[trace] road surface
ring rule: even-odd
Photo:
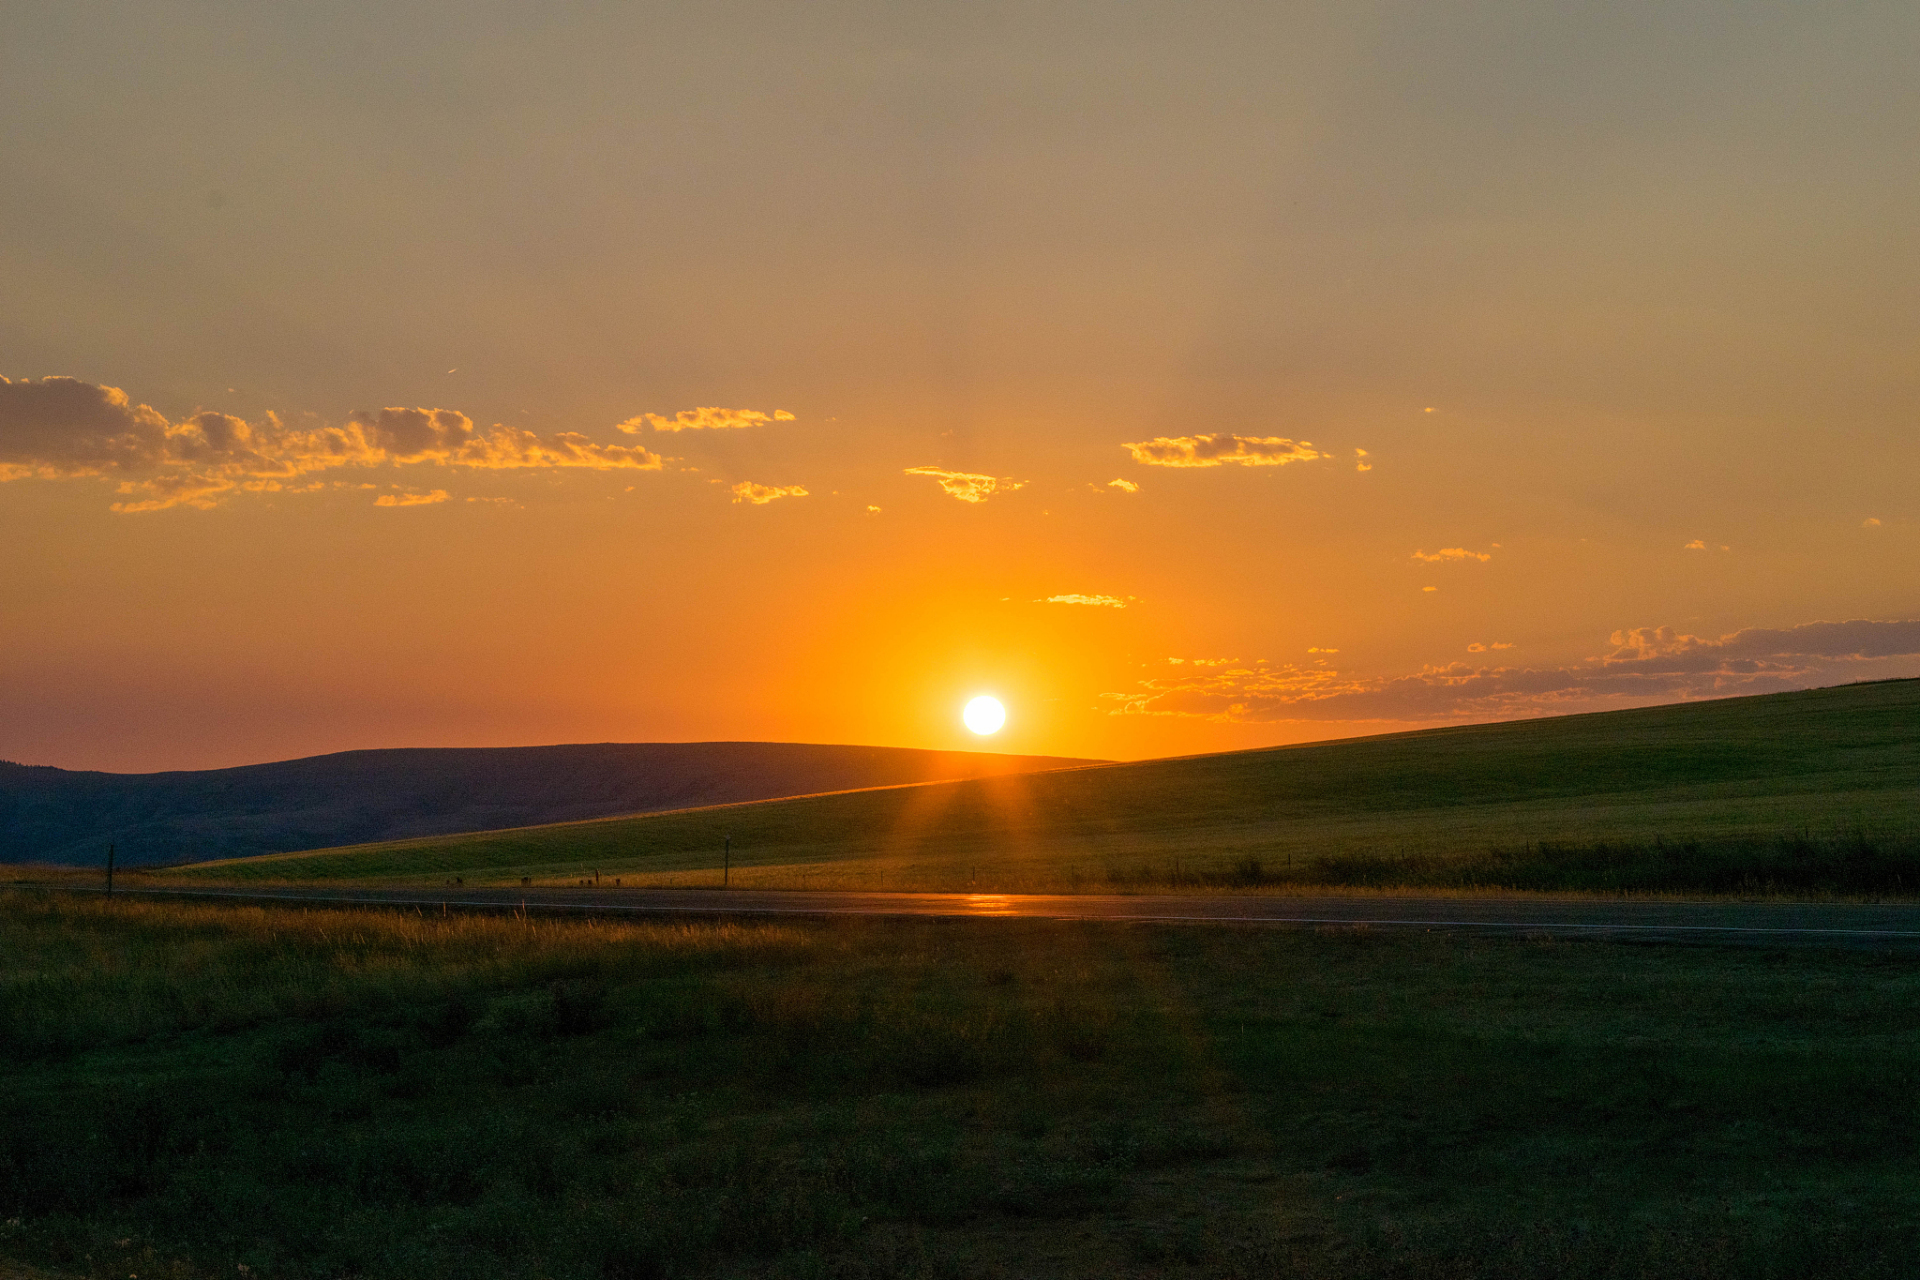
[[[890,892],[603,888],[445,888],[239,887],[155,888],[120,888],[128,896],[415,908],[423,910],[496,911],[608,916],[855,916],[1083,920],[1471,932],[1768,945],[1799,944],[1920,950],[1920,904],[1809,903],[1351,895],[1024,895]]]

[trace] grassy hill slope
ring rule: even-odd
[[[177,874],[237,879],[439,880],[457,874],[471,882],[566,881],[595,869],[626,883],[712,884],[724,836],[732,836],[735,884],[1017,890],[1089,888],[1131,883],[1502,883],[1520,887],[1712,888],[1719,882],[1699,870],[1710,865],[1751,881],[1756,858],[1775,868],[1762,878],[1788,886],[1900,889],[1914,850],[1914,815],[1920,812],[1920,680],[1907,680],[1617,712],[1398,734],[1306,746],[1073,769],[357,847],[186,868]]]
[[[970,777],[1083,762],[1044,757],[811,744],[718,742],[712,743],[589,744],[514,748],[365,750],[227,769],[125,775],[0,763],[0,861],[101,865],[112,842],[122,865],[237,856],[683,808],[862,787]]]

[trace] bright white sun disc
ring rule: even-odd
[[[995,733],[1004,725],[1006,712],[1003,706],[995,697],[983,695],[970,700],[963,712],[963,721],[973,733],[984,736]]]

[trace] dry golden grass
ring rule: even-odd
[[[595,873],[631,886],[707,886],[720,882],[724,841],[732,837],[730,882],[752,888],[1057,892],[1326,885],[1584,891],[1920,894],[1920,680],[1355,740],[1349,742],[906,787],[201,864],[167,873],[184,879],[265,882],[334,880],[364,883],[572,884]]]

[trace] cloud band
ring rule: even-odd
[[[1176,437],[1157,437],[1151,440],[1122,444],[1136,462],[1144,465],[1181,468],[1210,467],[1226,465],[1255,466],[1275,466],[1330,457],[1307,442],[1278,437],[1258,437],[1216,433]]]
[[[0,479],[119,478],[117,512],[151,511],[181,505],[208,509],[234,492],[289,491],[304,477],[337,469],[427,465],[494,470],[530,468],[660,469],[663,458],[642,446],[602,445],[577,432],[539,433],[501,425],[481,432],[465,414],[444,408],[391,408],[353,414],[344,425],[292,426],[271,412],[257,422],[206,410],[174,423],[148,405],[132,403],[122,390],[64,377],[11,381],[0,376]]]
[[[1680,700],[1782,690],[1856,678],[1864,662],[1920,656],[1920,620],[1817,622],[1784,629],[1750,628],[1711,639],[1659,627],[1614,632],[1609,653],[1562,667],[1491,667],[1454,663],[1395,678],[1357,678],[1324,665],[1305,667],[1260,661],[1204,670],[1189,669],[1141,682],[1136,690],[1104,694],[1112,714],[1190,716],[1241,722],[1320,721],[1434,722],[1455,719],[1516,718],[1659,700]]]

